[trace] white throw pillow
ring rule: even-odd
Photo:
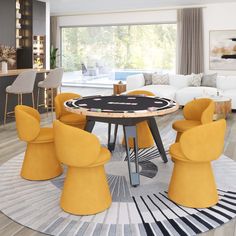
[[[188,86],[197,87],[201,86],[202,75],[203,75],[202,73],[198,74],[195,74],[193,73],[189,76],[188,81]]]
[[[178,74],[177,75],[173,74],[172,74],[170,76],[169,74],[170,85],[176,88],[181,89],[181,88],[188,87],[188,78],[189,76],[182,75]]]
[[[155,85],[169,85],[169,75],[167,74],[162,75],[160,74],[155,73],[153,74],[152,75],[152,84]]]
[[[217,79],[217,88],[224,90],[227,90],[236,89],[236,76],[218,76]]]

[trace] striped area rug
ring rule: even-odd
[[[168,199],[167,194],[168,185],[171,175],[173,165],[170,161],[164,164],[159,157],[158,151],[154,148],[139,151],[140,155],[141,183],[140,187],[134,188],[130,187],[128,176],[126,156],[122,146],[118,145],[114,153],[111,161],[105,166],[113,201],[111,206],[108,210],[98,214],[90,216],[77,216],[66,213],[61,210],[59,206],[60,194],[64,179],[64,175],[50,181],[28,181],[20,178],[19,174],[23,158],[23,154],[17,156],[7,162],[0,167],[0,210],[13,220],[23,225],[33,229],[50,235],[69,236],[75,235],[80,236],[101,236],[105,235],[110,236],[128,236],[175,235],[195,235],[213,229],[222,225],[229,221],[236,216],[236,163],[228,157],[222,155],[220,159],[212,163],[218,188],[220,199],[218,204],[212,207],[204,209],[193,209],[180,206],[174,203]]]

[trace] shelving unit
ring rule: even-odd
[[[45,36],[41,36],[37,35],[39,36],[33,36],[33,68],[40,69],[45,67]]]
[[[30,0],[16,0],[16,37],[17,59],[17,68],[21,69],[26,68],[31,68],[32,66],[32,1]]]
[[[21,48],[20,44],[21,45],[20,41],[22,38],[21,34],[20,36],[21,22],[21,14],[20,9],[21,9],[19,0],[16,0],[16,49],[17,49]]]
[[[16,68],[20,69],[31,68],[35,68],[39,69],[41,68],[45,68],[46,64],[46,49],[46,35],[46,3],[41,1],[35,0],[13,0],[12,5],[15,1],[15,13],[14,12],[14,8],[12,14],[15,14],[15,20],[12,20],[12,24],[15,25],[15,38],[13,42],[17,50],[16,55]]]

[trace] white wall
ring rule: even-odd
[[[175,10],[167,10],[165,11],[141,11],[133,12],[113,13],[93,14],[89,14],[70,16],[62,16],[58,17],[58,25],[59,27],[64,26],[76,26],[103,25],[125,24],[150,23],[157,23],[176,22],[176,18],[177,18]]]
[[[236,30],[236,3],[223,3],[221,4],[210,4],[203,10],[204,22],[204,54],[205,72],[207,73],[211,73],[216,72],[221,75],[233,74],[236,75],[236,67],[234,71],[226,71],[220,70],[214,71],[209,69],[209,31],[214,30]]]

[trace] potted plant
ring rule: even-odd
[[[15,63],[15,59],[16,49],[13,47],[8,46],[4,45],[0,45],[0,55],[1,69],[2,73],[7,73],[8,71],[8,62],[9,64],[13,64]]]
[[[60,55],[57,55],[58,48],[54,48],[52,44],[50,51],[50,67],[51,69],[55,69],[57,66],[57,57]]]

